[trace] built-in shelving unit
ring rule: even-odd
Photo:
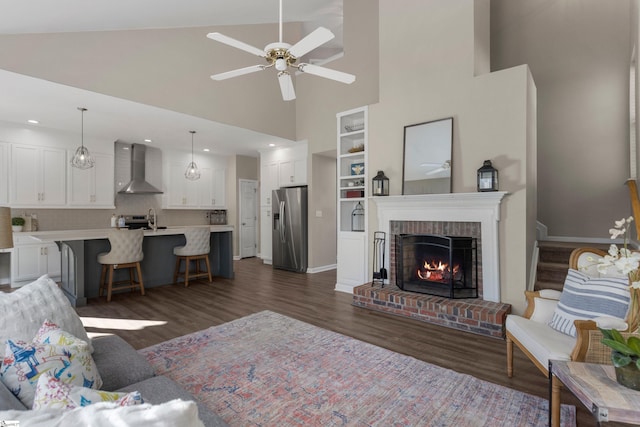
[[[354,287],[367,282],[368,278],[368,254],[367,250],[368,234],[368,208],[367,197],[369,190],[367,145],[368,139],[368,110],[366,106],[337,114],[337,208],[338,212],[337,225],[337,277],[336,290],[352,293]]]

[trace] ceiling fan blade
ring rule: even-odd
[[[299,58],[318,47],[327,42],[335,37],[331,31],[323,27],[319,27],[288,49],[289,54],[297,58]]]
[[[278,79],[283,99],[283,100],[287,101],[292,100],[296,98],[293,84],[291,76],[288,72],[283,71],[278,74]]]
[[[354,82],[356,78],[354,75],[310,64],[303,63],[298,66],[299,71],[326,78],[338,81],[343,83],[350,84]]]
[[[265,57],[266,55],[264,51],[255,47],[222,34],[217,32],[207,34],[207,37],[211,39],[227,45],[233,47],[240,49],[260,57]]]
[[[230,78],[239,76],[255,72],[264,70],[266,67],[262,65],[256,65],[234,70],[213,75],[209,76],[214,80],[224,80]]]

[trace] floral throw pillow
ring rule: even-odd
[[[91,356],[89,344],[59,329],[55,324],[46,321],[32,343],[21,341],[7,340],[4,356],[0,369],[0,380],[27,408],[32,406],[36,387],[39,377],[48,372],[65,383],[99,389],[103,383]]]
[[[119,406],[130,406],[144,403],[140,393],[136,391],[128,393],[120,392],[108,392],[67,384],[56,378],[48,372],[40,377],[37,383],[32,409],[40,409],[44,408],[53,409],[72,409],[85,406],[99,402],[111,402],[115,403]]]

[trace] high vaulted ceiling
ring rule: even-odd
[[[107,138],[119,135],[142,142],[149,129],[159,130],[182,146],[189,135],[183,135],[185,129],[198,129],[199,135],[215,135],[216,144],[212,151],[221,154],[255,155],[269,143],[283,144],[288,140],[204,119],[141,104],[6,71],[0,70],[0,120],[24,125],[27,119],[34,118],[40,121],[40,126],[77,133],[79,124],[79,114],[74,107],[84,106],[89,109],[85,115],[86,132],[96,137]],[[102,31],[277,23],[279,18],[279,0],[120,0],[98,1],[74,0],[26,0],[18,2],[11,0],[0,0],[2,15],[0,22],[0,35],[17,34]],[[342,42],[342,0],[283,0],[283,22],[301,22],[304,36],[319,26],[328,27],[336,36],[329,47],[340,50]]]

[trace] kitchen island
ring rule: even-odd
[[[61,256],[61,287],[74,306],[86,305],[87,298],[99,296],[99,285],[101,266],[97,261],[97,254],[111,250],[107,236],[110,229],[95,229],[93,230],[65,230],[28,233],[31,238],[44,242],[54,241],[60,248]],[[185,244],[184,230],[190,227],[183,226],[154,230],[145,230],[143,244],[144,259],[141,263],[142,275],[145,288],[163,285],[172,283],[175,263],[173,248]],[[234,278],[233,265],[232,226],[211,225],[210,255],[209,256],[212,274],[219,277]],[[118,274],[128,274],[128,272],[120,270]]]

